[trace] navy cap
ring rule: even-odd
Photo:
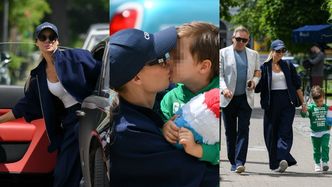
[[[136,29],[127,29],[117,32],[110,37],[109,47],[110,53],[109,52],[110,72],[110,87],[115,88],[119,88],[125,84],[132,79],[133,79],[146,64],[148,62],[162,58],[172,49],[175,47],[177,39],[177,33],[175,27],[170,27],[156,33],[152,34]]]
[[[36,27],[35,33],[35,37],[37,40],[38,35],[39,37],[40,32],[44,30],[45,29],[51,29],[57,36],[58,37],[59,37],[58,32],[58,31],[57,27],[53,24],[48,22],[45,22],[41,24]]]
[[[276,40],[274,40],[271,44],[271,49],[274,50],[278,50],[286,47],[285,46],[285,45],[283,41],[278,39]]]

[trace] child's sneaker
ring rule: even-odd
[[[320,172],[321,170],[321,168],[320,164],[315,164],[314,168],[315,172]]]
[[[328,171],[329,170],[329,166],[327,162],[324,162],[322,163],[323,171]]]

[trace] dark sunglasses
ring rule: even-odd
[[[50,34],[52,35],[47,36],[43,34],[41,34],[38,36],[38,40],[42,41],[43,42],[47,40],[48,39],[50,41],[55,41],[57,38],[58,37],[54,34]]]
[[[234,39],[238,42],[247,43],[249,39],[237,37]]]
[[[285,48],[281,48],[283,49],[275,50],[277,54],[278,53],[286,53],[287,51],[287,49]]]
[[[169,52],[168,54],[167,52],[164,56],[164,57],[156,59],[154,59],[150,61],[149,61],[145,64],[149,66],[158,65],[156,64],[163,66],[161,67],[165,67],[167,66],[167,62],[170,58]]]

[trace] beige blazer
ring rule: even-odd
[[[220,90],[222,94],[223,90],[227,88],[233,93],[234,93],[236,85],[237,78],[237,74],[235,57],[234,52],[233,45],[227,47],[220,50]],[[260,70],[259,54],[255,51],[246,47],[245,49],[246,51],[247,59],[248,63],[247,74],[247,81],[252,80],[254,75],[255,70]],[[254,90],[250,90],[246,89],[247,100],[250,107],[253,108],[254,106]],[[226,107],[232,99],[226,98],[221,94],[221,101],[221,107]],[[255,84],[257,85],[258,80]]]

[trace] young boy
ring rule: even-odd
[[[166,122],[163,127],[163,132],[164,136],[170,143],[174,143],[178,142],[182,144],[186,153],[198,158],[203,161],[207,161],[215,165],[219,164],[219,158],[220,142],[213,145],[201,144],[197,144],[194,140],[191,131],[185,128],[179,128],[172,122],[175,118],[174,114],[186,103],[195,96],[214,88],[219,88],[219,35],[218,28],[212,24],[201,22],[194,22],[182,25],[177,28],[178,38],[176,48],[170,52],[171,80],[174,83],[178,83],[177,87],[167,93],[161,101],[161,110],[164,116],[164,121]]]
[[[324,92],[320,86],[316,85],[311,88],[311,95],[314,101],[308,107],[308,111],[301,111],[301,117],[310,117],[311,138],[313,146],[313,153],[315,164],[314,168],[317,173],[323,169],[323,171],[328,171],[329,167],[328,163],[329,161],[329,143],[330,135],[329,131],[330,127],[326,124],[326,115],[328,110],[328,106],[324,102]],[[321,164],[321,159],[322,161],[322,167]]]

